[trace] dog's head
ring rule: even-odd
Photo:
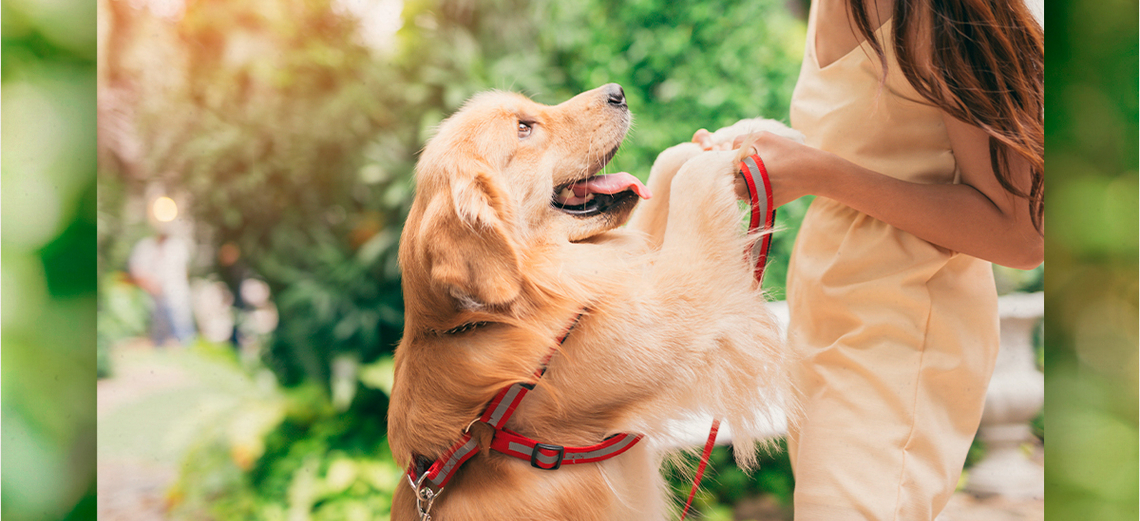
[[[538,104],[517,93],[491,92],[478,95],[442,124],[427,145],[416,167],[416,197],[405,228],[400,251],[406,290],[416,291],[415,300],[423,301],[425,313],[441,309],[482,310],[508,307],[518,296],[524,284],[523,266],[536,247],[556,241],[585,241],[625,223],[641,195],[648,196],[648,190],[630,174],[597,175],[617,151],[629,127],[631,117],[620,85],[610,84],[581,94],[554,107]]]

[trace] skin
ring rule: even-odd
[[[937,245],[1005,266],[1029,270],[1040,265],[1044,257],[1044,236],[1032,226],[1028,200],[1014,196],[1001,187],[990,164],[987,134],[979,128],[943,113],[943,119],[961,175],[961,184],[930,185],[902,181],[859,166],[835,155],[765,132],[737,138],[732,146],[739,147],[751,139],[754,151],[762,157],[770,176],[775,205],[780,206],[807,194],[830,198]],[[861,38],[847,21],[847,0],[818,0],[816,49],[822,63],[829,63],[843,56],[860,44]],[[1013,154],[1010,164],[1014,184],[1027,192],[1031,181],[1030,164]],[[890,17],[894,0],[877,0],[869,15],[880,23]],[[707,150],[714,148],[708,131],[700,129],[692,139]],[[742,180],[738,185],[738,196],[747,197]]]

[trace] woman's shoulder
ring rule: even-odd
[[[814,42],[808,42],[814,47],[817,58],[821,65],[832,63],[853,51],[864,42],[864,37],[858,30],[853,18],[851,2],[858,2],[862,0],[815,0],[811,8],[812,13],[810,22],[813,26]],[[865,0],[865,6],[868,22],[876,31],[891,19],[895,0]]]

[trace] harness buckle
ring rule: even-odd
[[[542,470],[557,470],[562,464],[565,452],[565,446],[537,443],[535,443],[530,459],[531,466]],[[551,467],[540,466],[538,459],[541,450],[557,452],[556,459]],[[542,456],[547,457],[544,453]]]

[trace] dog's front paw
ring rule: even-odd
[[[659,154],[652,167],[647,186],[654,195],[652,199],[640,203],[631,220],[629,226],[644,233],[653,247],[659,246],[663,237],[669,212],[672,183],[677,173],[685,163],[702,152],[701,147],[694,143],[681,143],[665,150]]]
[[[742,119],[730,126],[719,129],[711,135],[711,141],[715,144],[728,143],[730,146],[737,137],[759,132],[769,132],[792,140],[801,143],[805,141],[802,133],[776,120],[763,118]]]
[[[652,167],[649,182],[651,190],[658,189],[667,189],[670,185],[673,178],[684,164],[692,158],[703,152],[700,146],[692,142],[675,145],[661,152],[656,159]]]
[[[692,222],[711,223],[715,221],[735,222],[738,218],[735,214],[737,207],[734,202],[736,198],[734,181],[736,177],[736,151],[706,151],[689,159],[682,167],[672,181],[671,190],[674,194],[669,216],[670,224],[676,219]]]

